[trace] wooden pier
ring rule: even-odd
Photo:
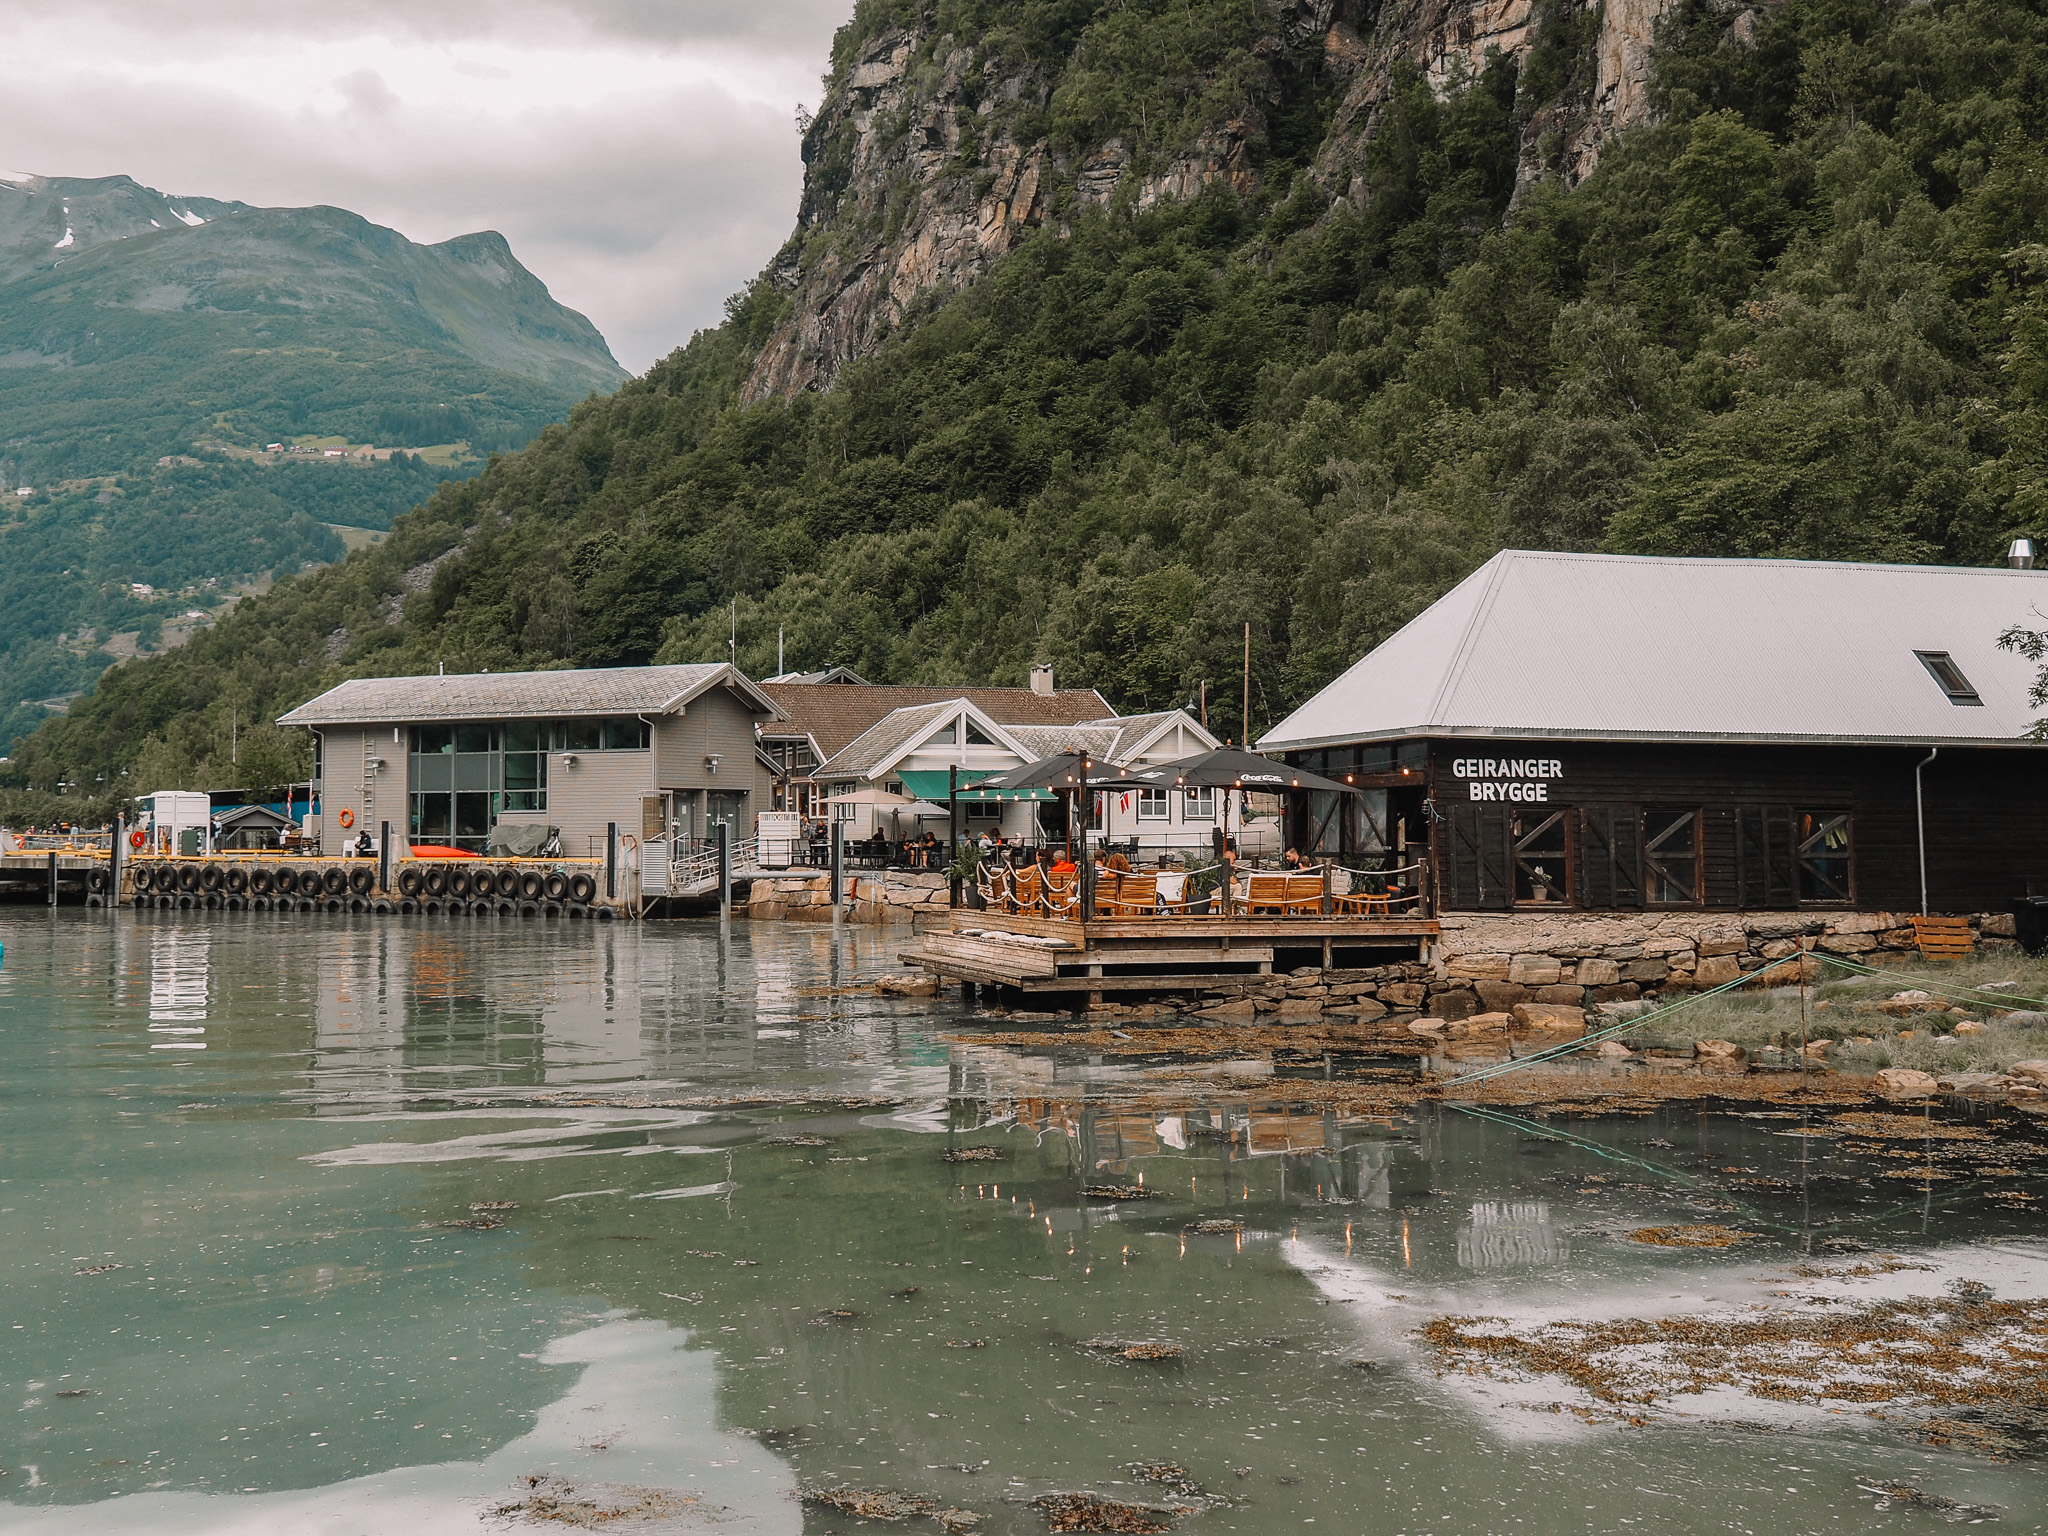
[[[914,943],[900,957],[939,977],[973,986],[1008,988],[1025,995],[1066,994],[1098,1005],[1109,992],[1126,995],[1226,993],[1272,976],[1274,972],[1307,966],[1327,971],[1426,959],[1440,932],[1435,919],[1391,916],[1168,916],[1080,921],[987,910],[956,909],[916,919]]]

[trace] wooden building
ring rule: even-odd
[[[307,823],[331,845],[388,823],[418,843],[452,845],[480,853],[500,824],[537,823],[558,827],[565,855],[603,856],[607,826],[640,839],[688,845],[724,822],[735,840],[750,837],[755,814],[768,807],[776,766],[758,747],[759,728],[784,718],[775,701],[729,664],[688,665],[348,680],[278,718],[279,725],[306,727],[314,734],[317,812]]]
[[[1363,788],[1364,795],[1314,797],[1295,812],[1294,842],[1349,862],[1428,860],[1428,884],[1439,910],[1849,909],[1962,913],[2002,909],[2048,889],[2048,744],[2032,739],[2034,666],[1996,643],[2009,626],[2043,627],[2048,572],[1787,561],[1678,559],[1508,551],[1497,556],[1266,734],[1260,749]]]

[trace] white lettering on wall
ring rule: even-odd
[[[1470,800],[1481,802],[1548,803],[1550,781],[1563,778],[1562,760],[1545,758],[1506,759],[1492,758],[1462,758],[1452,761],[1452,777],[1467,780]]]

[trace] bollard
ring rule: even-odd
[[[48,905],[54,908],[58,903],[59,854],[53,850],[48,856]]]
[[[844,844],[844,823],[836,819],[831,824],[828,895],[834,923],[839,920],[842,897],[843,850]]]
[[[608,899],[616,898],[616,874],[618,843],[617,823],[608,821],[606,834],[607,842],[605,858],[605,873],[606,895]]]
[[[118,906],[126,845],[127,830],[125,816],[118,816],[115,821],[113,841],[110,847],[108,867],[107,906],[110,911]]]
[[[730,823],[721,821],[715,824],[718,869],[719,905],[721,923],[729,923],[731,916],[731,904],[732,900]]]
[[[378,885],[380,893],[389,894],[391,887],[391,824],[387,821],[380,823]]]

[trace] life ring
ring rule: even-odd
[[[343,830],[353,827],[355,820],[354,810],[345,808],[339,814],[338,821]]]
[[[138,828],[130,833],[129,841],[132,848],[140,849],[146,846],[148,839],[147,833],[142,829]]]

